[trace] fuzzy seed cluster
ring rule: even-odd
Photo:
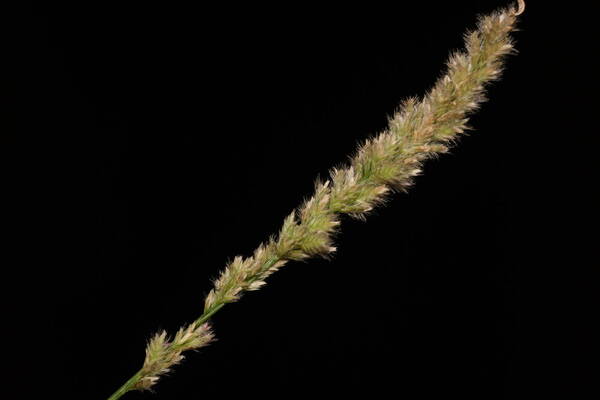
[[[143,367],[140,372],[140,377],[133,389],[143,390],[148,389],[158,381],[160,376],[169,372],[173,366],[179,363],[184,359],[183,352],[198,349],[210,343],[215,338],[208,323],[199,325],[192,323],[186,327],[180,328],[173,339],[169,340],[166,332],[162,331],[154,336],[149,342],[146,349],[146,355]]]
[[[524,3],[520,0],[518,9],[511,7],[480,18],[476,29],[465,35],[465,50],[451,55],[447,63],[447,72],[422,99],[412,98],[404,101],[389,121],[388,129],[361,144],[347,166],[332,169],[328,180],[315,182],[314,194],[286,218],[277,236],[260,245],[250,257],[237,256],[228,264],[214,283],[214,287],[206,297],[203,317],[177,333],[171,341],[164,332],[157,334],[148,344],[145,362],[135,389],[148,389],[165,373],[182,360],[184,351],[203,347],[212,341],[213,335],[208,324],[203,322],[219,308],[225,304],[237,301],[244,292],[256,290],[265,285],[265,279],[289,261],[302,261],[316,256],[329,257],[336,249],[332,240],[338,230],[342,213],[362,220],[374,208],[384,202],[390,193],[407,191],[421,171],[424,161],[446,152],[468,128],[466,117],[484,101],[484,86],[500,77],[503,57],[515,51],[509,33],[514,30],[517,17],[523,11]]]

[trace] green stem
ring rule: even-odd
[[[126,393],[132,390],[133,386],[139,381],[141,374],[141,370],[134,375],[124,384],[107,399],[110,400],[115,400],[119,399]]]
[[[200,325],[206,322],[218,311],[226,304],[224,303],[216,303],[208,310],[207,310],[194,322],[196,326]]]

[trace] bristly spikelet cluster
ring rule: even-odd
[[[477,29],[465,34],[466,51],[454,53],[447,63],[447,72],[421,101],[410,97],[389,120],[389,129],[361,146],[351,164],[358,174],[358,180],[362,182],[375,182],[386,185],[395,190],[406,191],[413,183],[413,177],[420,174],[422,162],[441,153],[445,153],[463,132],[468,129],[466,117],[484,101],[484,85],[498,78],[502,68],[502,58],[514,51],[512,41],[508,35],[514,28],[517,11],[510,9],[479,18]]]
[[[285,219],[277,240],[271,238],[267,244],[261,244],[251,257],[244,258],[240,256],[235,257],[226,267],[215,281],[214,286],[205,300],[205,312],[217,306],[237,301],[243,292],[256,290],[265,284],[266,278],[290,260],[299,261],[315,256],[320,255],[325,257],[336,249],[332,245],[331,235],[339,224],[336,214],[329,209],[329,182],[322,183],[318,181],[315,185],[315,193],[313,197],[306,201],[300,209],[293,212]]]
[[[237,301],[245,291],[257,290],[264,285],[267,277],[289,261],[302,261],[316,256],[327,257],[336,251],[332,238],[338,229],[340,213],[362,219],[375,207],[385,202],[386,198],[394,191],[407,191],[416,176],[421,173],[423,161],[448,151],[467,128],[467,116],[484,101],[484,85],[500,77],[503,57],[515,51],[509,35],[514,29],[517,17],[524,10],[524,2],[520,0],[518,8],[507,8],[479,18],[477,28],[465,35],[466,51],[453,53],[448,60],[446,73],[421,100],[414,98],[407,99],[390,119],[387,130],[367,140],[358,148],[349,165],[332,169],[329,181],[316,181],[314,194],[286,218],[277,237],[271,237],[268,242],[260,245],[249,258],[237,256],[230,262],[214,282],[214,287],[206,297],[204,314],[190,326],[180,330],[170,342],[164,332],[156,335],[148,344],[144,366],[139,374],[139,379],[132,389],[147,389],[174,365],[182,360],[182,352],[204,346],[214,338],[206,321],[223,305]]]
[[[170,372],[171,367],[179,363],[184,359],[183,352],[190,350],[196,350],[209,344],[215,338],[208,323],[199,325],[192,323],[186,327],[180,329],[172,340],[169,340],[165,331],[161,331],[150,340],[146,349],[146,355],[143,367],[139,373],[139,379],[135,384],[134,389],[143,390],[149,389],[159,380],[160,376]]]
[[[326,257],[331,253],[335,252],[336,248],[332,244],[332,236],[340,223],[339,218],[331,207],[330,182],[315,181],[315,193],[313,197],[304,202],[298,213],[299,219],[298,229],[300,230],[299,250],[308,256],[321,256]]]
[[[226,267],[221,273],[218,279],[214,280],[214,288],[210,291],[205,300],[205,312],[221,305],[234,302],[238,300],[243,292],[257,290],[265,284],[264,279],[287,262],[284,260],[276,260],[272,258],[273,263],[266,259],[267,253],[265,246],[261,245],[255,252],[253,257],[244,258],[240,256],[236,256]],[[270,243],[267,248],[272,249],[273,245]]]

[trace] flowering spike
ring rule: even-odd
[[[266,244],[261,244],[249,258],[237,256],[228,264],[214,283],[214,287],[206,296],[204,314],[187,327],[180,329],[171,341],[163,330],[148,342],[143,368],[108,400],[115,400],[128,391],[150,388],[175,365],[182,360],[184,351],[201,348],[211,342],[214,338],[207,320],[224,305],[238,300],[245,291],[257,290],[263,286],[267,277],[291,260],[300,261],[315,256],[327,257],[336,251],[332,238],[339,228],[339,218],[342,213],[362,220],[377,206],[383,203],[391,192],[406,192],[413,184],[414,177],[420,175],[424,161],[446,152],[468,128],[468,116],[485,100],[484,86],[499,78],[504,56],[515,52],[509,33],[514,29],[517,18],[525,10],[525,1],[518,0],[518,5],[479,18],[477,28],[465,34],[465,51],[452,53],[446,64],[447,71],[421,99],[413,98],[406,99],[390,119],[387,130],[363,142],[351,159],[350,165],[332,168],[329,181],[316,181],[314,195],[286,217],[277,237],[271,237]]]

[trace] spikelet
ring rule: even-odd
[[[133,387],[133,389],[142,390],[150,389],[162,376],[170,372],[172,367],[178,364],[184,359],[183,352],[190,350],[196,350],[209,344],[215,338],[208,323],[199,325],[192,323],[186,327],[180,329],[172,340],[169,340],[165,331],[159,332],[150,340],[146,349],[146,355],[144,364],[139,374],[139,379]]]

